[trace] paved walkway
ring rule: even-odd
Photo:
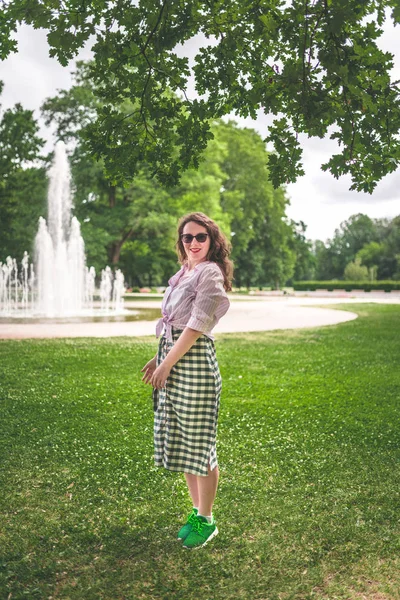
[[[264,331],[276,329],[289,329],[303,327],[313,327],[338,323],[356,318],[354,313],[311,306],[299,306],[296,298],[249,298],[232,301],[230,310],[215,328],[215,333],[259,331]],[[50,323],[26,324],[18,323],[0,324],[0,339],[56,338],[73,337],[92,337],[139,336],[154,335],[156,321],[119,321],[120,322],[74,323]],[[130,308],[160,308],[160,299],[154,300],[126,302],[126,306]],[[318,304],[322,304],[324,299],[318,299]],[[310,304],[305,298],[302,303]]]
[[[328,308],[329,304],[346,304],[372,302],[400,304],[400,295],[388,297],[370,297],[365,298],[333,297],[326,298],[317,296],[309,297],[296,296],[286,297],[252,297],[244,296],[235,298],[231,303],[231,308],[214,330],[215,333],[263,331],[315,327],[336,324],[357,318],[356,313]],[[123,321],[119,322],[110,322],[50,324],[0,324],[0,339],[58,338],[85,337],[151,336],[155,335],[155,321]],[[126,301],[127,308],[160,308],[161,298],[155,300]],[[324,304],[327,308],[320,308]]]

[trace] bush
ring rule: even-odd
[[[351,262],[346,265],[344,272],[344,279],[350,281],[366,281],[368,278],[368,270],[366,266],[361,265],[361,258],[356,258],[354,262]]]
[[[314,291],[318,289],[325,289],[329,291],[332,291],[336,289],[342,289],[347,291],[358,290],[370,291],[373,290],[384,290],[389,293],[392,290],[400,290],[400,281],[387,280],[377,281],[352,281],[333,280],[329,281],[302,281],[293,283],[293,289],[296,291]]]

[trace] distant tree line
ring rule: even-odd
[[[324,280],[339,279],[357,281],[368,281],[393,279],[400,280],[400,215],[392,219],[373,219],[363,214],[357,214],[352,216],[337,229],[332,239],[325,244],[321,241],[316,241],[313,245],[312,253],[315,261],[313,267],[308,273],[308,277],[303,276],[298,279],[311,279]]]

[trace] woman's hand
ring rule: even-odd
[[[147,384],[151,382],[150,381],[157,367],[156,363],[157,361],[157,356],[156,356],[147,363],[146,364],[140,371],[145,373],[143,377],[142,376],[142,381]]]
[[[161,389],[165,387],[166,381],[171,371],[171,367],[166,364],[163,361],[155,370],[151,378],[150,382],[153,387],[157,389]]]

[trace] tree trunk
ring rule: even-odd
[[[109,189],[108,200],[109,198],[109,206],[110,208],[114,208],[116,204],[116,186],[110,186]]]
[[[118,264],[120,258],[120,254],[124,243],[132,236],[134,232],[134,228],[132,228],[126,232],[120,240],[112,243],[109,247],[108,251],[109,261],[114,265]]]
[[[111,254],[110,258],[112,265],[114,265],[118,264],[122,247],[121,241],[116,243],[112,244],[111,249]]]

